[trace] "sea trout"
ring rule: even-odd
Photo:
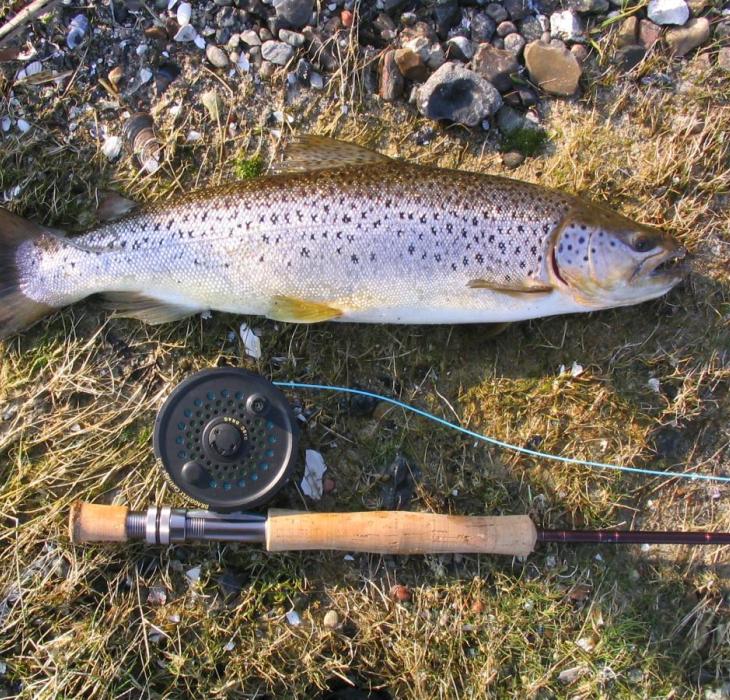
[[[678,261],[686,254],[671,236],[572,195],[501,177],[408,164],[351,144],[318,137],[303,137],[292,144],[276,174],[194,192],[172,201],[145,206],[79,236],[67,238],[0,210],[0,335],[8,335],[56,309],[100,293],[122,314],[157,324],[208,310],[261,315],[282,321],[306,323],[329,320],[404,324],[506,322],[634,304],[666,294],[682,277]]]

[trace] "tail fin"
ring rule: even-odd
[[[9,335],[30,325],[53,310],[55,308],[33,300],[22,293],[20,275],[16,260],[18,247],[25,241],[49,235],[49,231],[41,226],[17,216],[0,207],[0,339]]]

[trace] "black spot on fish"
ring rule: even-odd
[[[415,251],[415,246],[412,244],[410,244],[407,249],[409,253],[410,254],[412,255]]]
[[[305,247],[303,247],[300,252],[300,256],[305,258],[309,258],[310,255],[310,251]]]
[[[351,262],[354,264],[358,264],[359,262],[358,256],[354,254],[352,254],[351,257]]]

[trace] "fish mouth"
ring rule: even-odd
[[[637,268],[633,276],[635,278],[642,276],[650,279],[665,278],[674,278],[679,279],[687,272],[688,268],[687,252],[684,247],[680,247],[673,250],[666,251],[652,256],[641,263]]]

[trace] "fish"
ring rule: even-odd
[[[211,310],[263,316],[283,322],[312,323],[327,321],[399,324],[502,323],[637,304],[664,295],[682,279],[685,250],[670,234],[626,218],[611,209],[570,194],[499,176],[419,165],[392,158],[352,143],[312,135],[296,138],[285,151],[282,160],[265,176],[183,194],[172,200],[135,207],[129,203],[84,234],[69,237],[0,209],[0,337],[7,337],[60,308],[97,294],[117,313],[157,325]]]

